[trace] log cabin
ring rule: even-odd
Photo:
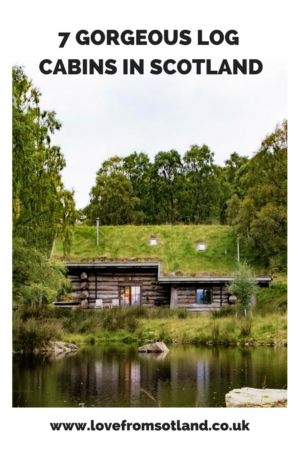
[[[235,304],[235,299],[229,293],[227,287],[233,277],[213,277],[209,276],[199,277],[168,277],[160,275],[160,263],[108,263],[67,263],[68,277],[71,281],[72,297],[71,303],[55,302],[54,306],[63,306],[74,307],[81,306],[94,309],[99,303],[104,307],[122,306],[121,307],[139,306],[147,308],[159,307],[174,308],[185,308],[195,312],[206,312]],[[256,278],[259,287],[268,287],[273,277],[268,276]],[[251,301],[254,305],[256,301],[254,296]]]

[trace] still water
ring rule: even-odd
[[[236,347],[185,345],[168,345],[170,352],[166,354],[142,354],[137,352],[138,344],[107,343],[97,345],[83,346],[79,347],[77,353],[61,357],[41,355],[13,355],[13,407],[80,407],[83,403],[86,407],[225,407],[225,395],[230,389],[245,387],[262,388],[264,381],[268,388],[286,388],[287,380],[287,349],[266,347]]]

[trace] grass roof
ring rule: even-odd
[[[236,239],[232,232],[231,227],[218,225],[190,225],[124,226],[101,226],[99,234],[99,246],[97,246],[97,234],[96,227],[90,227],[82,225],[77,225],[74,231],[74,239],[71,251],[67,258],[69,262],[91,262],[95,260],[105,262],[128,262],[132,261],[143,262],[161,262],[161,275],[192,276],[221,276],[230,275],[237,267],[237,246]],[[55,258],[63,259],[63,252],[62,243],[58,241],[55,251]],[[200,241],[206,244],[205,251],[197,251],[197,245]],[[157,238],[157,245],[149,245],[149,240],[153,237]]]

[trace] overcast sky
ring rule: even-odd
[[[42,93],[41,109],[56,110],[58,119],[63,123],[62,129],[52,138],[52,143],[60,146],[66,158],[67,166],[63,172],[63,181],[67,189],[74,188],[77,209],[88,205],[90,189],[95,182],[96,173],[103,161],[112,156],[116,155],[124,157],[135,151],[147,153],[153,162],[156,152],[176,149],[182,156],[192,144],[207,144],[215,154],[215,161],[222,166],[232,152],[250,156],[259,148],[261,140],[274,129],[275,125],[287,116],[287,66],[285,62],[264,62],[264,70],[260,75],[250,76],[165,75],[154,76],[149,74],[130,76],[115,75],[111,76],[85,76],[41,75],[37,62],[15,61],[19,64],[25,66],[25,71]]]

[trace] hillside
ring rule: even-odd
[[[80,225],[75,227],[74,234],[74,239],[71,252],[67,259],[71,262],[90,262],[94,260],[105,261],[135,261],[139,262],[148,261],[162,262],[161,275],[173,274],[191,276],[203,276],[207,275],[218,276],[230,275],[236,268],[237,258],[237,251],[236,238],[232,235],[231,227],[218,225],[178,225],[174,226],[168,225],[146,226],[100,226],[99,241],[99,246],[97,246],[97,236],[96,227],[91,227]],[[63,260],[62,242],[58,242],[56,246],[54,258]],[[199,241],[205,243],[206,247],[205,251],[197,251],[197,245]],[[157,237],[157,245],[149,245],[150,237]],[[244,249],[239,249],[242,258]]]

